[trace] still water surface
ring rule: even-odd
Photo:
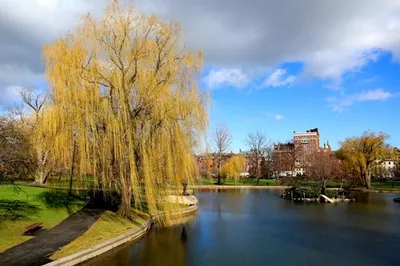
[[[230,190],[218,192],[198,192],[199,204],[199,212],[191,222],[171,228],[155,229],[137,243],[128,245],[89,261],[86,265],[135,265],[139,266],[160,265],[182,266],[233,265],[400,265],[400,204],[393,202],[394,194],[367,193],[357,194],[357,203],[325,204],[297,204],[281,199],[278,191],[260,190]]]

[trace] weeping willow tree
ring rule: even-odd
[[[52,142],[55,156],[66,165],[71,165],[74,156],[76,173],[94,175],[95,185],[99,190],[110,189],[118,192],[120,196],[120,204],[119,213],[123,216],[130,216],[132,200],[138,206],[145,202],[151,214],[169,207],[163,200],[167,193],[181,188],[182,184],[189,182],[196,172],[196,166],[192,152],[204,134],[207,126],[207,110],[208,96],[200,91],[197,85],[202,61],[202,53],[185,49],[182,41],[180,24],[173,21],[166,23],[155,16],[147,16],[138,12],[131,6],[125,6],[115,1],[105,11],[103,17],[99,20],[89,15],[85,16],[80,26],[73,32],[44,47],[44,55],[46,66],[46,72],[51,88],[51,101],[41,127]]]
[[[235,183],[240,179],[240,175],[245,171],[245,161],[246,159],[241,155],[237,155],[232,157],[222,166],[221,173],[226,179],[230,179],[234,181]]]

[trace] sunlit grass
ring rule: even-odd
[[[144,219],[136,216],[133,221],[119,217],[118,215],[109,211],[105,211],[102,215],[85,233],[67,245],[57,252],[52,255],[51,259],[58,259],[81,251],[96,245],[134,229],[139,227],[143,222],[144,224]]]
[[[371,185],[372,189],[380,190],[393,191],[400,191],[400,181],[393,181],[379,182],[373,181],[375,182],[371,182]]]
[[[11,247],[21,243],[31,238],[31,236],[27,236],[21,235],[26,231],[26,227],[34,223],[43,223],[43,228],[47,229],[51,228],[69,216],[69,215],[83,207],[85,202],[75,199],[66,204],[65,200],[58,205],[49,206],[46,201],[50,199],[53,201],[55,194],[48,189],[44,188],[37,188],[20,186],[19,189],[9,185],[0,185],[0,253]]]

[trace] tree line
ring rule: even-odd
[[[278,178],[281,173],[287,171],[291,177],[296,177],[295,180],[306,179],[320,182],[322,187],[326,187],[327,183],[333,180],[350,182],[355,185],[360,185],[371,189],[371,177],[377,178],[387,176],[400,179],[400,154],[398,149],[387,144],[389,136],[384,133],[377,133],[366,130],[360,137],[349,137],[339,143],[339,148],[336,152],[329,149],[319,149],[315,152],[305,153],[302,147],[297,147],[292,140],[284,144],[287,152],[282,156],[274,150],[274,145],[263,132],[259,131],[248,134],[245,143],[248,151],[226,158],[232,140],[232,136],[227,126],[221,122],[217,127],[213,135],[214,155],[218,164],[214,174],[217,178],[217,184],[222,184],[224,179],[239,180],[245,178],[244,173],[249,169],[249,175],[259,183],[260,178]],[[382,166],[386,159],[394,159],[394,165],[389,168]],[[303,168],[304,176],[299,178],[296,174],[295,168]],[[208,173],[202,173],[210,175],[212,170],[208,168]],[[305,162],[298,161],[301,156]]]

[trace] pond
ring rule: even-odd
[[[279,191],[265,190],[229,190],[217,192],[197,192],[199,203],[199,213],[187,224],[161,229],[154,229],[140,241],[127,245],[89,261],[84,265],[169,265],[174,266],[189,265],[193,266],[218,265],[400,265],[400,204],[393,202],[394,194],[376,193],[357,193],[355,203],[327,204],[298,204],[279,198]]]

